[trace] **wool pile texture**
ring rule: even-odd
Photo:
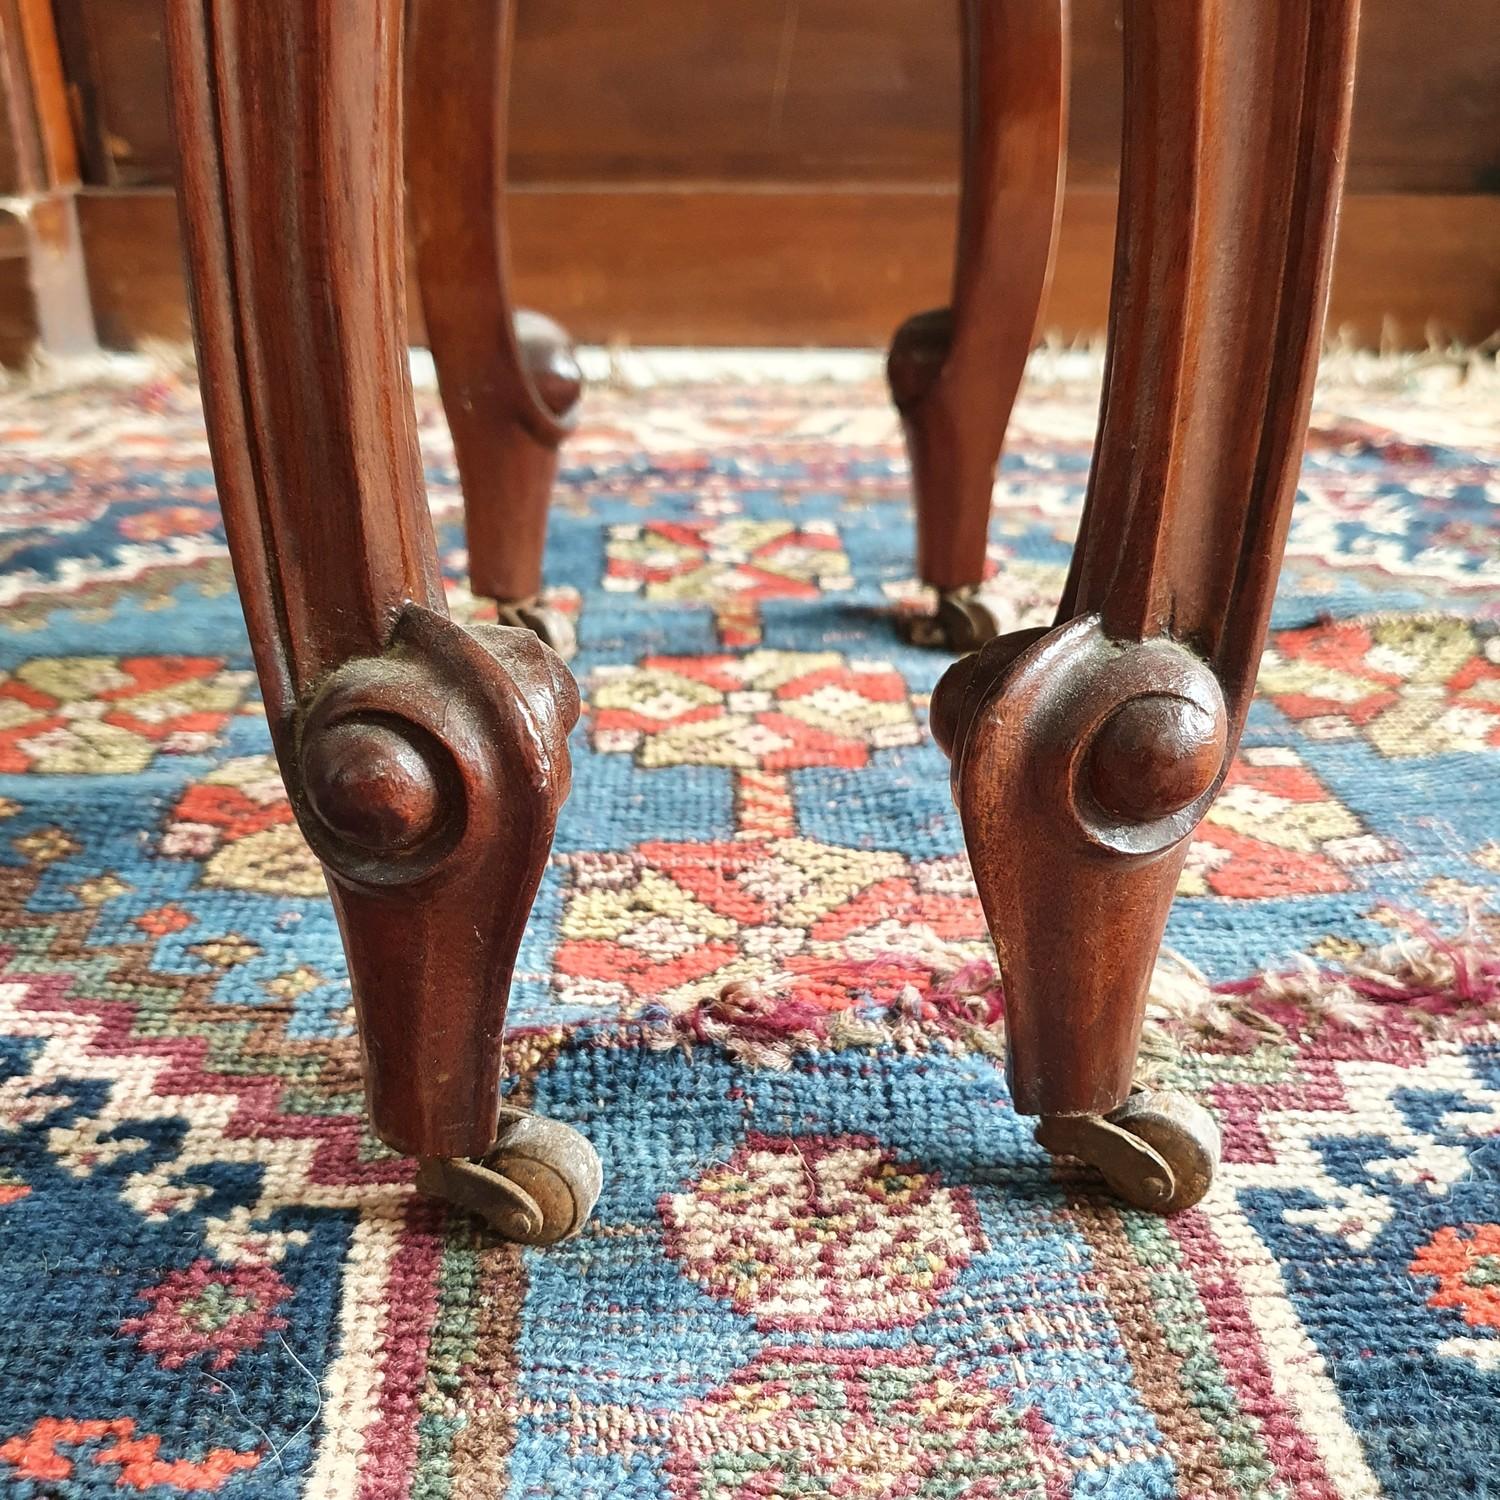
[[[576,620],[585,714],[573,737],[574,787],[522,950],[510,1015],[509,1085],[527,1104],[585,1130],[604,1159],[605,1191],[587,1231],[554,1250],[520,1252],[411,1188],[414,1169],[367,1132],[347,975],[320,871],[296,829],[266,735],[192,381],[132,366],[0,395],[0,1488],[20,1500],[105,1496],[759,1500],[781,1497],[1443,1497],[1500,1494],[1500,432],[1454,388],[1393,377],[1320,395],[1258,696],[1228,784],[1193,841],[1154,988],[1144,1070],[1207,1101],[1225,1126],[1224,1167],[1204,1203],[1168,1221],[1117,1207],[1083,1168],[1050,1160],[1010,1104],[1003,1072],[1004,1000],[926,706],[946,658],[902,643],[897,616],[921,606],[899,429],[874,381],[704,382],[594,391],[564,460],[548,548],[551,600]],[[1024,398],[996,489],[992,585],[1007,629],[1046,623],[1061,588],[1087,478],[1098,391],[1061,379]],[[429,393],[418,406],[441,557],[459,619],[493,617],[466,589],[459,494],[441,411]]]

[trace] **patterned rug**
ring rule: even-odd
[[[944,659],[902,645],[892,619],[915,606],[907,484],[895,425],[874,382],[723,383],[595,391],[566,460],[548,568],[581,633],[574,787],[519,965],[511,1059],[522,1095],[591,1135],[607,1171],[596,1222],[558,1250],[518,1253],[410,1191],[411,1164],[383,1153],[363,1128],[346,978],[331,912],[270,760],[192,386],[137,365],[0,398],[0,1491],[9,1496],[588,1497],[1334,1497],[1496,1495],[1500,1470],[1500,431],[1448,384],[1331,391],[1321,399],[1259,698],[1230,783],[1194,843],[1155,990],[1148,1067],[1205,1095],[1226,1125],[1225,1167],[1208,1201],[1171,1222],[1120,1210],[1040,1150],[1009,1105],[997,1055],[1002,1003],[926,706]],[[1010,626],[1041,622],[1060,587],[1087,471],[1096,392],[1064,379],[1028,397],[1002,475],[992,541]],[[422,424],[446,569],[463,573],[452,456],[430,395]],[[455,584],[455,611],[484,614]]]

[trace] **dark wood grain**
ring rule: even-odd
[[[941,591],[978,584],[983,577],[995,468],[1041,314],[1059,225],[1066,125],[1068,8],[1065,0],[960,0],[964,57],[962,178],[953,294],[949,307],[908,320],[897,333],[887,364],[892,394],[902,417],[913,474],[919,576]]]
[[[448,0],[410,0],[407,51],[407,166],[412,234],[423,311],[464,495],[470,576],[475,591],[506,603],[529,601],[539,592],[548,511],[559,443],[573,424],[582,378],[564,330],[544,318],[518,315],[510,294],[506,193],[511,58],[514,48],[516,0],[478,0],[459,6]]]
[[[527,631],[490,628],[469,635],[447,617],[421,478],[407,370],[400,243],[400,0],[171,0],[168,12],[181,202],[201,378],[218,489],[276,751],[300,827],[323,863],[348,957],[374,1128],[397,1149],[439,1157],[483,1154],[498,1133],[502,1029],[511,973],[570,774],[565,739],[579,711],[576,689],[558,659]]]
[[[1357,0],[1279,0],[1272,14],[1257,23],[1229,4],[1222,32],[1204,11],[1195,47],[1182,46],[1177,24],[1147,3],[1134,5],[1127,49],[1127,105],[1120,222],[1110,328],[1111,355],[1090,492],[1059,617],[1097,612],[1112,639],[1170,636],[1210,661],[1240,724],[1253,687],[1295,491],[1329,285],[1347,136]]]
[[[810,194],[771,184],[763,191],[656,192],[512,190],[509,201],[517,299],[553,311],[582,343],[773,345],[800,342],[875,348],[914,306],[933,305],[946,296],[957,207],[952,192]],[[1478,343],[1500,328],[1500,197],[1354,196],[1347,198],[1327,329],[1365,347],[1427,348],[1431,336]],[[188,334],[175,205],[167,191],[85,190],[78,203],[91,291],[103,343],[132,348],[145,339],[180,340]],[[1106,322],[1116,197],[1105,190],[1069,188],[1042,329],[1069,339],[1101,336]],[[413,343],[426,342],[415,298],[409,322]]]
[[[1055,630],[1000,639],[949,671],[934,697],[933,727],[949,751],[971,861],[1004,973],[1012,1087],[1018,1109],[1047,1116],[1104,1117],[1122,1105],[1130,1088],[1147,986],[1191,833],[1212,801],[1242,726],[1264,633],[1300,462],[1327,293],[1347,134],[1356,0],[1198,0],[1175,8],[1134,0],[1127,8],[1123,182],[1102,421],[1083,526]],[[1062,1150],[1082,1150],[1087,1137],[1066,1129],[1048,1136]]]
[[[251,622],[263,679],[281,684],[267,699],[274,728],[332,668],[352,656],[380,652],[405,604],[444,607],[416,449],[400,304],[398,106],[389,7],[320,0],[292,22],[288,5],[243,6],[219,0],[178,0],[167,12],[175,46],[175,93],[183,154],[183,201],[199,343],[216,361],[203,380],[216,463],[232,480],[220,485],[227,525],[235,535],[242,592],[264,607]]]
[[[513,119],[513,176],[518,183],[854,183],[867,187],[953,186],[958,173],[959,57],[956,9],[901,0],[800,0],[794,7],[751,0],[645,0],[632,7],[564,0],[530,0],[520,9]],[[1500,0],[1369,0],[1362,28],[1360,78],[1350,162],[1350,186],[1355,193],[1457,195],[1500,192]],[[85,112],[83,138],[95,186],[163,185],[171,180],[159,0],[54,0],[66,41],[81,33],[88,46],[69,45],[69,80],[94,102]],[[1117,179],[1121,93],[1120,0],[1074,0],[1073,107],[1069,143],[1071,180],[1080,185],[1109,186]]]

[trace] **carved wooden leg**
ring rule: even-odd
[[[959,0],[963,45],[963,136],[960,216],[952,306],[908,319],[895,336],[887,365],[891,391],[903,421],[913,476],[919,575],[940,594],[936,618],[913,621],[911,638],[921,644],[971,651],[995,635],[998,623],[977,592],[983,579],[995,470],[1050,276],[1061,203],[1067,105],[1067,0]]]
[[[1103,414],[1084,526],[1056,629],[997,640],[946,673],[933,705],[934,728],[952,756],[954,792],[1006,982],[1011,1081],[1018,1109],[1044,1117],[1037,1136],[1050,1148],[1092,1160],[1132,1203],[1168,1211],[1196,1201],[1211,1179],[1218,1138],[1210,1118],[1191,1101],[1129,1094],[1146,988],[1189,839],[1225,776],[1252,694],[1297,478],[1323,321],[1348,122],[1357,0],[1197,0],[1171,7],[1133,0],[1126,7],[1126,115],[1120,220]]]
[[[421,478],[403,336],[398,163],[400,0],[169,0],[169,36],[183,216],[206,414],[223,512],[275,747],[301,829],[322,861],[344,938],[364,1054],[367,1095],[375,1130],[397,1149],[433,1159],[426,1175],[443,1177],[445,1159],[490,1155],[484,1168],[491,1220],[512,1237],[543,1242],[578,1226],[598,1191],[598,1161],[575,1131],[501,1110],[501,1031],[515,955],[570,779],[566,737],[579,712],[576,688],[561,661],[527,631],[490,627],[465,633],[446,614]]]
[[[429,339],[464,494],[471,583],[475,592],[497,599],[502,623],[528,627],[566,656],[574,647],[571,621],[538,603],[548,510],[560,443],[574,423],[583,380],[567,334],[556,323],[535,313],[514,311],[510,296],[505,210],[509,78],[515,19],[515,0],[411,0],[407,54],[408,178],[420,289]]]

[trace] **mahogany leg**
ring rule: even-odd
[[[1249,706],[1296,485],[1321,335],[1348,126],[1358,0],[1193,0],[1177,7],[1132,0],[1126,6],[1126,113],[1119,231],[1103,414],[1084,524],[1057,627],[996,640],[946,673],[933,703],[933,726],[951,755],[954,793],[1005,978],[1010,1080],[1018,1109],[1043,1116],[1037,1137],[1051,1149],[1089,1159],[1131,1203],[1168,1212],[1196,1201],[1209,1185],[1217,1154],[1217,1127],[1191,1100],[1130,1093],[1146,989],[1189,840],[1225,775]]]
[[[182,211],[205,409],[222,507],[276,752],[301,829],[323,864],[348,956],[374,1130],[399,1150],[429,1158],[423,1178],[442,1188],[449,1173],[480,1173],[489,1217],[508,1236],[541,1243],[578,1227],[598,1192],[598,1158],[575,1131],[504,1108],[499,1093],[503,1020],[514,959],[570,778],[566,737],[579,712],[576,688],[561,661],[529,632],[490,626],[467,633],[447,617],[422,483],[405,354],[399,203],[400,0],[169,0],[168,29]]]
[[[548,511],[560,444],[574,423],[583,380],[567,334],[558,324],[536,313],[514,310],[510,295],[505,210],[509,81],[515,22],[515,0],[410,0],[407,51],[407,168],[418,277],[428,335],[464,495],[471,584],[475,592],[498,600],[501,622],[528,627],[566,656],[575,648],[568,618],[538,603]]]
[[[999,625],[981,596],[995,471],[1049,281],[1060,213],[1067,110],[1067,0],[959,0],[963,53],[962,184],[952,306],[912,317],[895,334],[888,362],[890,390],[903,422],[913,476],[919,574],[940,596],[936,616],[911,622],[913,641],[968,652],[994,636]]]

